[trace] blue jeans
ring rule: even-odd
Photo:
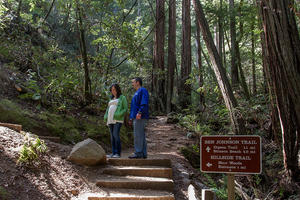
[[[112,152],[113,155],[117,154],[121,155],[121,146],[120,133],[120,129],[122,125],[123,124],[118,122],[115,124],[109,124],[109,127],[111,135]]]
[[[134,147],[136,156],[141,157],[147,157],[147,144],[146,140],[145,127],[147,120],[148,119],[141,119],[139,120],[135,119],[133,120],[134,136]]]

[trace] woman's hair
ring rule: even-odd
[[[112,91],[112,87],[114,87],[116,90],[117,94],[116,98],[119,98],[122,93],[120,87],[117,83],[115,83],[111,85],[110,88],[110,93]],[[111,98],[112,99],[115,97],[112,95]]]

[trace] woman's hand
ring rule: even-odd
[[[132,120],[131,118],[128,122],[128,125],[131,126],[132,126]]]

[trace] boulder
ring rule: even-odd
[[[89,138],[85,140],[76,144],[73,148],[70,154],[67,159],[68,160],[74,163],[78,164],[91,166],[92,165],[101,164],[105,164],[106,162],[106,154],[104,150],[98,143],[93,140]]]

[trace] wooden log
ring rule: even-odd
[[[60,143],[61,141],[60,137],[48,136],[39,136],[40,139],[45,140],[49,140],[56,143]]]
[[[3,126],[14,130],[20,132],[22,131],[22,125],[15,124],[5,123],[0,123],[0,126]]]

